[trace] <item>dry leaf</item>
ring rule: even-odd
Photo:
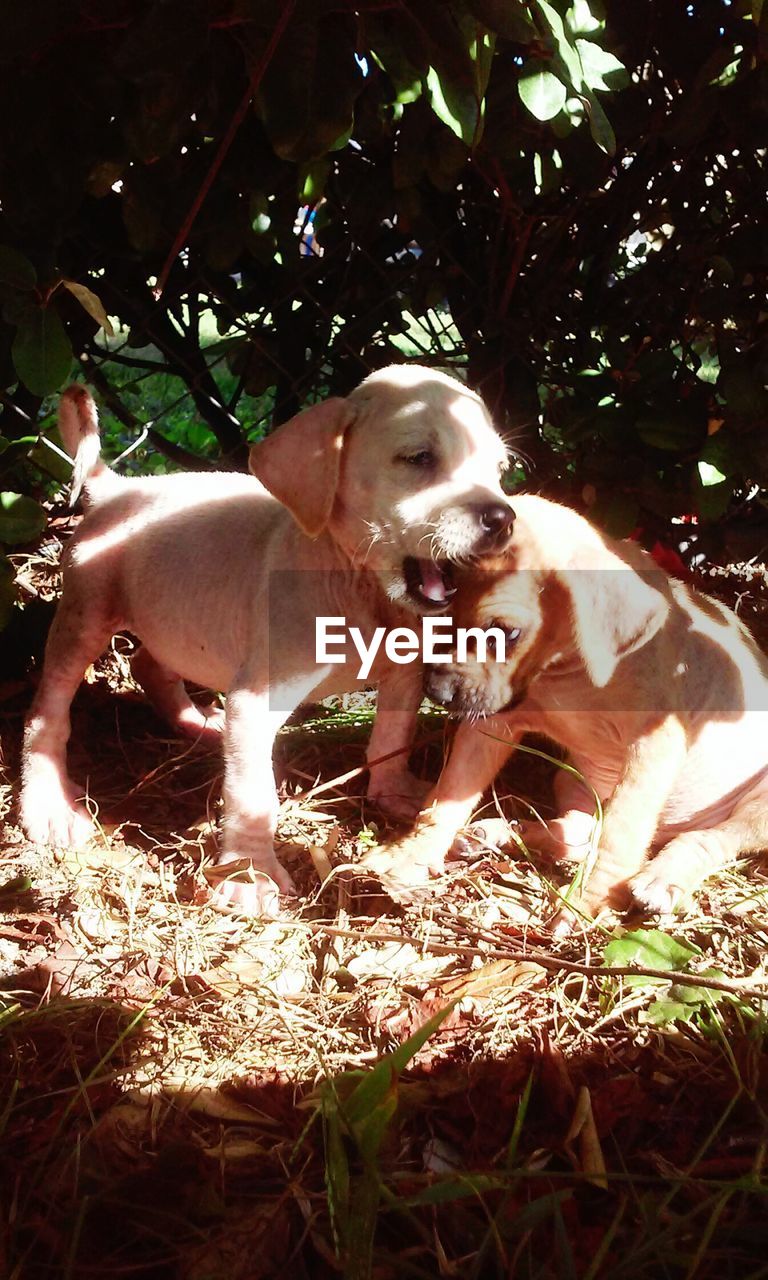
[[[226,962],[208,969],[199,975],[201,980],[228,1000],[241,998],[243,994],[266,989],[286,999],[297,996],[305,990],[308,982],[308,974],[296,965],[277,965],[274,949],[265,949],[264,954],[257,958],[234,955],[228,958]]]
[[[448,999],[470,997],[474,999],[485,998],[502,989],[536,987],[544,986],[547,976],[547,971],[535,962],[504,960],[493,960],[477,970],[448,979],[440,985],[441,994]]]
[[[273,1128],[279,1127],[279,1122],[262,1112],[238,1102],[217,1089],[209,1087],[200,1087],[190,1091],[181,1086],[172,1096],[173,1105],[179,1109],[204,1115],[210,1118],[227,1122]]]
[[[333,866],[324,848],[312,844],[306,847],[321,885],[331,876],[333,870]]]
[[[114,337],[114,329],[109,319],[105,309],[99,297],[90,289],[81,283],[66,278],[61,280],[61,284],[73,295],[84,309],[104,331],[110,337]]]
[[[601,1146],[594,1119],[589,1089],[585,1086],[581,1086],[578,1093],[574,1113],[565,1142],[566,1147],[578,1138],[579,1142],[579,1167],[593,1184],[603,1189],[607,1189],[606,1168]]]
[[[265,1153],[264,1145],[256,1140],[239,1137],[235,1135],[225,1133],[218,1144],[203,1149],[204,1155],[217,1160],[225,1161],[258,1157],[263,1157]]]
[[[17,979],[19,987],[59,995],[70,994],[79,970],[87,958],[84,952],[66,938],[57,946],[56,950],[37,965],[22,972]]]

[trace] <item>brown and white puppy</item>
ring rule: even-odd
[[[549,849],[559,856],[585,857],[597,835],[596,857],[577,905],[592,914],[605,905],[625,905],[630,898],[651,911],[667,911],[721,866],[743,853],[768,848],[768,662],[742,624],[729,609],[666,575],[641,548],[604,537],[575,512],[535,496],[515,496],[516,524],[510,546],[493,567],[484,567],[460,586],[453,613],[459,626],[502,627],[507,637],[505,661],[455,661],[430,668],[426,687],[430,696],[464,719],[457,732],[450,757],[412,835],[368,857],[368,866],[398,884],[418,882],[442,868],[444,855],[523,733],[535,731],[565,746],[584,783],[563,772],[556,788],[562,815],[549,827]],[[595,792],[604,808],[602,827],[596,832]]]
[[[245,910],[273,909],[278,888],[290,890],[290,879],[274,857],[273,841],[278,805],[271,758],[275,735],[294,708],[304,700],[377,682],[380,708],[369,746],[369,761],[399,750],[402,754],[370,769],[369,795],[399,815],[417,812],[425,788],[406,771],[407,752],[421,696],[422,670],[378,660],[367,682],[356,680],[358,662],[317,663],[315,649],[316,617],[339,616],[369,639],[375,626],[393,627],[416,614],[445,611],[453,592],[448,563],[497,551],[508,539],[515,515],[499,484],[507,453],[480,398],[454,379],[419,366],[394,366],[371,375],[347,399],[331,399],[303,412],[251,450],[251,476],[228,473],[183,474],[143,479],[121,479],[100,460],[96,410],[88,391],[75,385],[62,395],[60,430],[75,463],[73,489],[83,488],[87,511],[65,554],[62,598],[50,633],[41,683],[25,731],[20,811],[29,838],[57,845],[82,844],[93,832],[82,789],[67,778],[66,761],[70,703],[86,669],[121,628],[142,640],[133,671],[158,709],[192,736],[225,732],[225,809],[221,861],[233,875],[218,892]],[[227,693],[226,718],[206,715],[189,700],[182,679]]]

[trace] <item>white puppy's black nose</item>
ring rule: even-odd
[[[480,526],[488,541],[494,544],[501,544],[510,536],[515,519],[515,512],[511,506],[500,503],[493,503],[482,506],[478,511],[478,518]]]

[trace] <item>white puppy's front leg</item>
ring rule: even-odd
[[[27,837],[35,843],[64,847],[81,847],[94,834],[91,818],[82,800],[83,790],[68,778],[66,764],[66,750],[70,732],[70,705],[88,664],[98,656],[109,640],[110,626],[101,616],[98,600],[65,588],[65,593],[51,627],[47,643],[42,679],[26,724],[22,764],[22,783],[19,805],[21,822]]]
[[[379,680],[376,716],[368,747],[369,777],[367,796],[386,813],[396,819],[412,821],[419,812],[429,791],[429,784],[414,776],[408,768],[409,751],[414,739],[418,709],[422,699],[422,668],[420,664],[412,664],[406,667],[393,667]],[[391,757],[379,764],[371,763],[387,755]]]
[[[227,699],[225,745],[224,808],[222,848],[213,876],[218,902],[235,906],[246,914],[276,914],[279,892],[292,893],[294,884],[275,856],[274,841],[279,805],[274,778],[273,749],[276,735],[294,708],[307,697],[318,681],[315,672],[303,680],[270,688],[267,680],[243,678],[230,692]]]

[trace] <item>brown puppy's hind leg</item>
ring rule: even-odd
[[[764,783],[761,790],[753,790],[728,819],[716,827],[682,833],[669,842],[641,871],[630,880],[629,886],[633,899],[647,911],[663,914],[672,911],[717,871],[736,860],[742,854],[768,850],[768,789]]]

